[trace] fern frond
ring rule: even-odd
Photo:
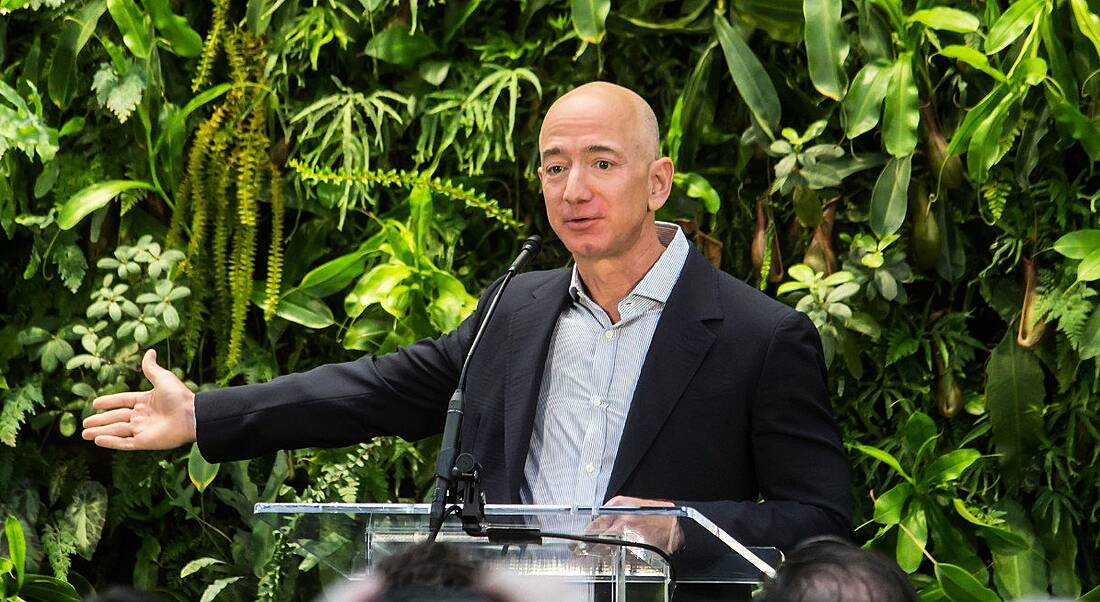
[[[1073,349],[1079,349],[1085,326],[1096,304],[1090,299],[1097,295],[1096,291],[1076,280],[1075,271],[1066,269],[1060,277],[1056,274],[1042,274],[1037,288],[1039,295],[1036,305],[1036,314],[1049,322],[1053,321],[1057,323],[1057,330],[1065,335]]]
[[[466,207],[480,210],[488,217],[497,221],[517,232],[523,232],[526,226],[513,218],[511,209],[503,209],[496,200],[491,199],[484,194],[464,187],[449,179],[429,176],[417,172],[389,170],[366,170],[344,173],[310,166],[298,160],[289,160],[288,165],[305,181],[337,184],[349,182],[376,184],[391,188],[399,188],[410,190],[419,187],[425,187],[433,193],[464,203]]]
[[[283,257],[282,251],[283,239],[283,226],[285,211],[285,204],[282,189],[282,172],[274,163],[269,163],[269,178],[271,214],[272,220],[269,252],[267,260],[268,269],[267,274],[264,307],[264,321],[270,321],[274,316],[278,302],[281,288]]]
[[[211,27],[204,42],[203,49],[195,77],[192,83],[192,92],[196,93],[204,87],[208,82],[211,70],[223,40],[226,21],[229,5],[229,0],[214,0],[214,8],[211,23]]]
[[[3,409],[0,413],[0,442],[12,447],[16,447],[16,440],[21,424],[32,414],[35,407],[45,404],[40,386],[33,382],[29,382],[12,391],[5,397]]]

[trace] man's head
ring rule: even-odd
[[[766,584],[756,602],[917,602],[918,598],[908,579],[895,562],[878,552],[862,549],[849,542],[833,538],[822,538],[806,542],[789,554],[777,570],[775,578]]]
[[[551,226],[578,261],[624,258],[658,243],[653,221],[654,212],[662,206],[670,194],[673,169],[670,159],[659,157],[659,133],[655,115],[645,100],[631,90],[606,82],[593,82],[579,87],[562,96],[549,109],[544,119],[539,139],[540,166],[538,170]]]

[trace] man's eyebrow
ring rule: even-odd
[[[617,149],[610,146],[598,144],[586,146],[585,151],[588,153],[609,153],[621,156],[622,152]]]
[[[541,152],[541,158],[544,160],[549,157],[558,155],[563,154],[562,148],[557,147],[551,147],[546,149]]]

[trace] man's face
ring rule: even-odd
[[[658,163],[638,133],[644,129],[638,121],[633,106],[611,93],[598,91],[581,93],[561,100],[550,109],[544,121],[540,137],[541,166],[538,170],[550,225],[566,247],[578,261],[622,258],[646,244],[644,236],[653,231],[653,212],[662,205],[666,196],[654,191],[663,187],[654,172]]]

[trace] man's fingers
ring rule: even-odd
[[[151,383],[156,387],[167,377],[175,378],[175,375],[170,371],[160,366],[156,360],[156,353],[155,349],[149,349],[145,354],[142,361],[142,371]]]
[[[121,422],[102,426],[87,428],[82,432],[82,437],[87,440],[93,440],[101,436],[130,437],[133,435],[132,426],[127,422]]]
[[[102,413],[90,416],[83,421],[83,426],[86,428],[102,426],[121,422],[128,423],[134,411],[129,408],[119,408]]]
[[[101,410],[110,410],[118,408],[133,408],[135,404],[146,399],[150,392],[124,392],[104,396],[96,398],[93,402],[93,408]]]
[[[109,435],[95,436],[95,444],[101,447],[117,450],[134,450],[134,441],[132,437],[121,437]]]

